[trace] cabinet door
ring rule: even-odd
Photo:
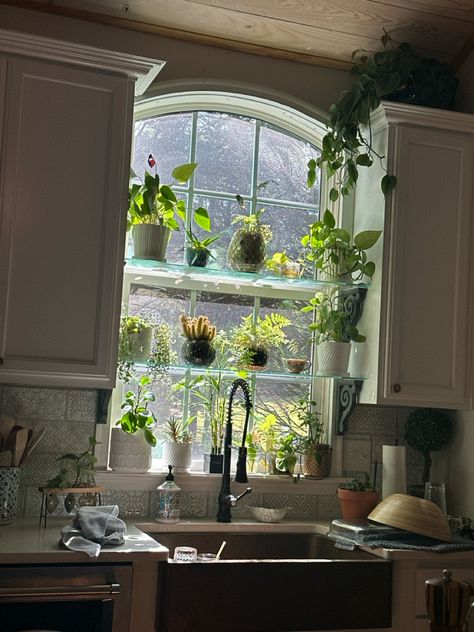
[[[114,384],[119,310],[121,289],[133,95],[133,84],[127,78],[59,63],[11,57],[8,61],[0,183],[0,352],[3,363],[0,367],[0,383],[109,387]]]
[[[379,401],[385,403],[462,408],[466,402],[468,367],[468,323],[470,244],[472,204],[473,144],[472,136],[455,132],[400,126],[395,131],[394,143],[395,169],[398,181],[386,218],[386,230],[390,241],[384,253],[382,295],[381,330],[384,337],[380,359],[382,372],[379,382]]]

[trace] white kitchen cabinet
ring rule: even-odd
[[[359,330],[367,336],[365,368],[369,378],[363,387],[360,399],[362,403],[435,407],[460,409],[468,406],[471,363],[472,318],[469,314],[471,280],[474,147],[474,116],[386,102],[375,114],[372,130],[377,151],[386,156],[388,171],[398,177],[397,187],[385,201],[380,190],[381,166],[375,165],[369,169],[362,168],[355,199],[355,229],[383,228],[383,240],[372,250],[378,267],[373,285],[368,291]]]
[[[108,388],[114,386],[122,277],[124,260],[124,242],[135,79],[147,73],[155,77],[157,64],[138,58],[0,31],[0,52],[4,52],[0,67],[0,89],[3,126],[0,162],[0,383]]]

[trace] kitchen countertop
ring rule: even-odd
[[[37,518],[15,519],[11,525],[0,526],[0,564],[49,563],[64,563],[105,562],[142,561],[146,555],[147,559],[162,560],[168,558],[168,549],[160,545],[152,538],[135,527],[132,521],[127,521],[127,532],[124,544],[117,547],[103,547],[98,558],[90,558],[85,552],[76,552],[59,546],[59,539],[61,528],[70,523],[70,519],[49,518],[47,527],[39,526]]]

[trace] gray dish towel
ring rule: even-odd
[[[126,531],[126,524],[118,517],[119,509],[117,505],[108,505],[97,507],[84,506],[78,509],[71,524],[62,528],[60,542],[69,549],[76,551],[84,551],[91,557],[98,558],[102,546],[118,546],[124,543],[124,535]]]
[[[354,543],[375,548],[399,549],[429,551],[443,553],[474,550],[474,542],[472,538],[457,536],[453,538],[453,542],[449,543],[428,537],[400,530],[399,532],[386,534],[365,534],[357,539]]]

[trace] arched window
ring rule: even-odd
[[[276,252],[284,252],[294,260],[301,255],[301,240],[309,225],[318,219],[325,184],[318,182],[310,190],[306,184],[307,161],[318,156],[318,146],[325,130],[317,120],[280,104],[249,96],[212,92],[192,92],[158,97],[140,102],[136,108],[132,168],[139,177],[148,169],[148,156],[152,153],[162,182],[172,182],[172,168],[187,162],[198,162],[195,174],[188,184],[174,187],[189,208],[206,207],[211,218],[213,235],[220,236],[212,245],[213,258],[202,278],[181,275],[186,237],[183,231],[173,233],[167,253],[167,264],[158,266],[145,276],[138,273],[137,263],[130,260],[126,268],[124,302],[127,313],[148,315],[156,322],[167,322],[173,330],[178,361],[168,374],[169,379],[154,386],[157,402],[153,405],[162,429],[170,417],[190,419],[190,429],[195,437],[193,467],[199,468],[204,454],[209,453],[211,445],[210,410],[201,396],[208,386],[204,371],[191,371],[184,366],[180,354],[181,338],[179,320],[181,314],[208,316],[218,329],[227,332],[241,323],[243,317],[250,316],[254,319],[276,313],[286,316],[292,323],[285,329],[292,346],[272,350],[267,372],[248,375],[255,403],[252,440],[257,452],[255,470],[265,471],[281,439],[291,431],[294,404],[303,397],[316,397],[319,389],[308,373],[295,376],[287,372],[285,362],[289,355],[312,359],[311,333],[308,328],[312,316],[299,310],[314,293],[310,281],[313,277],[312,267],[306,266],[307,286],[282,278],[273,284],[267,279],[228,272],[227,251],[235,227],[231,221],[236,214],[251,213],[263,208],[262,221],[270,227],[272,238],[268,245],[268,259]],[[236,375],[225,366],[222,375],[224,388]],[[202,228],[189,224],[193,231],[202,238]],[[156,465],[161,457],[161,445],[155,449]],[[237,204],[236,195],[242,196],[245,211]],[[197,381],[197,388],[187,388]],[[129,244],[128,257],[133,255]]]

